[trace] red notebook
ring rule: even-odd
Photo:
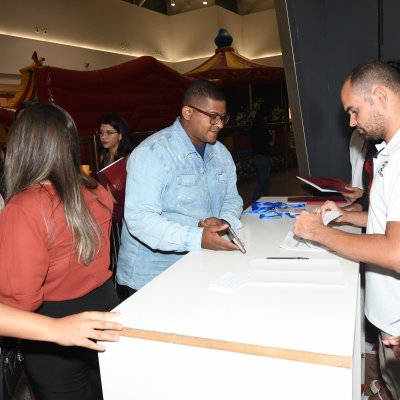
[[[297,178],[322,192],[351,192],[351,190],[344,188],[347,186],[348,188],[349,184],[348,183],[339,178],[322,178],[307,176],[309,177],[301,177],[297,176]]]
[[[100,183],[106,188],[109,186],[113,192],[118,192],[124,189],[126,181],[126,159],[123,157],[121,158],[98,171],[97,176]]]
[[[305,202],[309,204],[322,204],[329,200],[334,202],[337,203],[348,203],[348,202],[343,196],[339,195],[333,195],[329,196],[294,196],[288,197],[288,202]]]

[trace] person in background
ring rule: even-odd
[[[352,168],[352,179],[351,186],[345,187],[351,190],[351,193],[346,192],[340,193],[353,203],[344,207],[345,211],[367,211],[369,203],[369,194],[373,178],[373,161],[377,152],[376,145],[380,144],[383,140],[374,140],[370,138],[366,138],[365,135],[359,133],[358,129],[354,129],[350,142],[350,161]]]
[[[345,188],[352,191],[350,192],[345,192],[341,193],[342,195],[353,203],[363,195],[364,191],[362,176],[363,166],[365,161],[366,149],[366,142],[364,136],[360,134],[356,128],[352,133],[350,140],[349,149],[350,162],[352,169],[352,175],[351,184]]]
[[[112,199],[108,192],[93,179],[80,172],[79,142],[76,127],[70,115],[54,104],[36,104],[28,108],[13,124],[10,131],[5,164],[6,204],[0,216],[0,302],[4,304],[50,317],[60,318],[90,310],[108,311],[119,304],[109,269],[109,237],[112,209]],[[36,398],[45,400],[102,399],[102,392],[97,353],[91,350],[74,347],[66,348],[52,343],[24,341],[25,368]]]
[[[103,116],[99,122],[99,127],[96,133],[101,143],[102,147],[100,157],[100,166],[102,168],[116,161],[122,157],[127,157],[133,149],[133,145],[131,133],[125,119],[116,114],[108,114]]]
[[[142,287],[165,270],[189,251],[198,250],[202,248],[216,250],[238,250],[237,246],[219,235],[225,232],[229,224],[234,229],[241,227],[240,218],[243,206],[243,202],[237,191],[235,165],[229,151],[217,140],[219,132],[230,118],[226,113],[226,102],[222,91],[209,81],[203,80],[195,80],[189,84],[183,96],[181,115],[171,126],[152,135],[135,148],[128,162],[128,169],[125,205],[125,219],[122,231],[122,241],[118,261],[117,278],[118,284],[126,286],[129,295]]]
[[[100,158],[100,167],[101,169],[122,158],[123,168],[119,169],[124,173],[119,178],[118,183],[107,187],[113,198],[114,202],[114,206],[110,239],[110,268],[113,274],[113,280],[115,284],[116,273],[119,249],[121,241],[121,237],[122,223],[124,215],[125,187],[126,183],[126,162],[133,148],[133,144],[129,128],[125,120],[121,117],[115,114],[107,114],[100,119],[98,131],[96,133],[100,141],[102,146]],[[127,296],[117,287],[118,294],[121,300],[124,300]]]
[[[251,129],[251,133],[253,152],[253,158],[252,158],[256,171],[257,177],[257,181],[252,198],[253,203],[263,196],[268,196],[269,192],[269,183],[272,163],[271,161],[270,152],[275,143],[275,133],[268,131],[265,125],[265,113],[262,108],[256,112]]]
[[[368,212],[345,211],[332,202],[328,202],[322,206],[319,213],[311,213],[303,212],[298,216],[294,225],[294,232],[297,236],[317,242],[333,250],[347,258],[366,263],[365,314],[367,318],[379,331],[379,357],[381,374],[387,387],[381,385],[378,392],[369,399],[400,399],[400,371],[399,344],[397,339],[400,335],[400,210],[399,206],[400,200],[400,73],[387,63],[376,61],[357,66],[346,79],[342,87],[341,98],[345,110],[350,116],[350,126],[357,127],[360,133],[374,140],[383,140],[377,147],[377,152],[374,159],[374,175],[371,188]],[[336,221],[366,227],[366,234],[351,234],[323,225],[322,218],[325,212],[330,210],[342,211],[342,215]]]

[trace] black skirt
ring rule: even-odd
[[[23,341],[23,351],[25,359],[25,368],[35,396],[35,400],[99,400],[103,399],[97,352],[89,349],[77,347],[66,347],[51,343],[35,341]],[[37,313],[48,316],[58,318],[85,311],[109,311],[118,305],[118,298],[112,281],[108,280],[105,284],[80,298],[62,301],[47,301],[39,309]]]

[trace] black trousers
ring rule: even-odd
[[[52,343],[32,341],[24,341],[25,368],[35,396],[35,400],[103,400],[97,352],[88,349],[77,347],[64,347]],[[71,300],[45,302],[37,312],[41,314],[57,318],[85,311],[109,311],[119,303],[113,283],[110,279],[105,284],[80,298]]]

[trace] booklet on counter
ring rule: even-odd
[[[298,176],[296,177],[305,183],[308,184],[322,192],[351,192],[351,190],[345,188],[350,185],[341,179],[339,178],[326,178],[312,177],[310,176],[306,177],[302,177]]]
[[[348,203],[348,201],[341,195],[332,195],[330,196],[294,196],[288,197],[288,202],[305,202],[308,204],[322,204],[329,200],[334,202],[337,203]]]
[[[121,158],[98,171],[97,176],[100,183],[106,188],[109,186],[113,189],[117,190],[117,191],[122,189],[122,185],[125,185],[126,175],[126,160],[123,156]]]

